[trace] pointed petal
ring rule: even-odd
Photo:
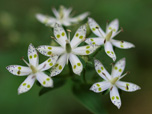
[[[102,81],[104,82],[98,82],[93,84],[90,89],[91,90],[97,93],[102,92],[110,88],[111,84],[107,81]]]
[[[43,71],[50,69],[53,65],[54,66],[58,58],[58,56],[53,56],[51,57],[42,63],[38,66],[38,70]]]
[[[109,74],[102,64],[99,60],[95,59],[94,62],[96,71],[104,80],[109,81],[111,78],[110,74]]]
[[[123,72],[125,68],[126,62],[125,58],[124,58],[120,60],[113,66],[112,70],[112,74],[111,74],[113,78],[116,77],[121,76],[121,75]]]
[[[113,45],[119,48],[123,49],[127,49],[135,47],[135,45],[129,42],[123,41],[114,40],[112,39],[111,41]]]
[[[94,34],[100,37],[105,37],[105,34],[101,27],[97,24],[95,20],[91,18],[88,18],[88,21],[90,28]],[[98,28],[98,29],[97,30],[97,28]]]
[[[63,54],[63,56],[62,54],[56,63],[52,68],[51,71],[51,75],[49,76],[53,77],[51,76],[55,76],[59,74],[60,74],[63,69],[64,68],[67,61],[67,54]]]
[[[9,65],[11,66],[7,66],[6,69],[11,73],[18,76],[23,76],[28,75],[32,72],[30,68],[28,67],[23,66],[19,65]]]
[[[69,21],[73,23],[77,23],[85,19],[89,14],[89,12],[85,12],[85,13],[79,15],[75,17],[70,19]]]
[[[41,14],[36,14],[36,18],[42,23],[48,25],[46,26],[50,26],[53,27],[55,22],[56,22],[55,18],[45,15]]]
[[[64,7],[63,13],[64,11],[64,17],[69,17],[70,14],[72,10],[72,8],[67,8],[69,9],[65,8]]]
[[[100,38],[87,38],[85,42],[90,45],[103,45],[104,43],[104,38],[98,37]]]
[[[62,26],[56,23],[54,27],[54,34],[56,38],[56,41],[63,47],[65,47],[66,43],[67,37],[66,33]]]
[[[55,46],[51,46],[44,45],[40,46],[36,49],[40,52],[40,53],[44,55],[49,57],[53,55],[59,55],[63,54],[65,50],[63,49],[65,48]]]
[[[104,44],[106,54],[113,59],[114,62],[116,60],[116,56],[111,43],[108,41],[106,41],[105,46]]]
[[[78,47],[72,50],[72,53],[78,55],[89,55],[93,53],[99,46],[85,45],[87,46],[84,46]]]
[[[116,83],[117,87],[121,89],[122,90],[129,92],[131,92],[141,89],[138,85],[128,82],[118,81]]]
[[[110,31],[113,31],[112,37],[115,36],[119,28],[119,20],[117,19],[113,20],[107,27],[106,31],[107,35]]]
[[[39,60],[38,54],[35,48],[31,43],[28,48],[28,55],[29,63],[34,66],[36,66],[34,67],[38,66]]]
[[[69,59],[74,73],[78,75],[80,75],[83,69],[83,66],[81,62],[77,56],[73,54],[70,54]]]
[[[71,24],[68,20],[64,20],[66,21],[63,21],[63,25],[66,26],[70,26]]]
[[[42,72],[40,72],[36,74],[38,76],[36,77],[39,82],[40,82],[42,86],[47,87],[53,87],[53,81],[49,76]]]
[[[54,8],[52,8],[52,11],[56,17],[57,18],[61,17],[60,16],[58,11]]]
[[[118,91],[119,90],[115,87],[117,86],[113,86],[111,89],[110,94],[110,98],[113,104],[118,107],[119,110],[121,106],[121,101]]]
[[[86,36],[86,25],[82,25],[84,26],[80,26],[76,32],[72,40],[71,39],[71,43],[70,43],[72,48],[73,48],[77,47],[80,43],[84,41]]]
[[[25,80],[19,87],[18,90],[18,94],[24,93],[30,90],[32,87],[35,81],[35,76],[32,74],[33,75],[29,75]]]

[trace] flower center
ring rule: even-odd
[[[72,50],[69,40],[66,40],[66,44],[65,48],[66,46],[66,51],[67,53],[71,53]]]
[[[107,42],[108,41],[109,41],[112,35],[112,32],[114,31],[110,31],[106,36],[105,38]]]
[[[120,77],[116,77],[110,80],[111,84],[113,84],[114,85],[117,81],[119,78]]]
[[[37,68],[32,65],[30,65],[30,69],[31,68],[33,74],[37,73],[39,71],[36,69]]]

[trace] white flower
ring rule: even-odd
[[[80,75],[81,71],[82,73],[83,66],[81,62],[77,56],[75,55],[88,55],[92,53],[98,47],[96,46],[92,46],[88,45],[79,47],[77,47],[79,44],[85,40],[86,32],[86,26],[84,25],[79,28],[78,29],[75,34],[72,40],[70,42],[70,34],[69,32],[69,37],[68,39],[65,31],[62,26],[56,23],[54,29],[54,34],[56,42],[61,45],[61,47],[55,46],[48,46],[44,45],[40,46],[37,48],[40,53],[46,56],[50,56],[51,54],[55,55],[59,55],[60,57],[57,62],[55,66],[51,69],[51,76],[59,75],[58,74],[62,71],[65,66],[66,62],[67,64],[69,59],[70,62],[74,73]]]
[[[48,26],[54,27],[55,23],[56,23],[66,26],[70,26],[71,24],[78,23],[78,22],[83,20],[90,14],[87,12],[82,14],[75,17],[72,17],[70,14],[72,10],[72,8],[70,8],[68,9],[62,6],[61,6],[58,12],[54,7],[52,10],[55,16],[55,19],[54,17],[41,14],[37,14],[36,17],[40,22],[46,24]]]
[[[107,24],[106,31],[105,33],[95,21],[94,19],[90,18],[88,18],[88,21],[90,28],[94,34],[98,36],[98,38],[87,38],[86,43],[90,44],[91,45],[102,45],[104,44],[105,51],[107,55],[113,59],[114,62],[116,60],[116,56],[114,52],[112,44],[113,45],[117,47],[122,49],[126,49],[130,48],[135,47],[133,44],[125,41],[120,41],[112,39],[118,34],[122,31],[121,30],[119,31],[118,32],[119,27],[119,23],[118,19],[113,20],[108,26]]]
[[[27,67],[19,65],[11,65],[7,67],[6,67],[9,72],[15,75],[19,76],[23,76],[28,75],[28,76],[23,83],[19,86],[18,90],[18,94],[20,94],[28,91],[29,90],[30,90],[34,83],[36,79],[40,82],[42,86],[47,87],[53,87],[53,80],[42,71],[44,71],[51,68],[55,63],[58,57],[57,56],[51,57],[44,62],[39,65],[39,59],[38,54],[36,50],[32,44],[30,44],[28,50],[28,55],[29,63],[27,63],[23,58],[23,61],[29,66]]]
[[[95,60],[95,68],[97,72],[104,80],[103,82],[98,82],[92,85],[93,86],[89,89],[97,93],[102,92],[108,89],[110,89],[110,98],[113,104],[117,106],[119,109],[121,106],[121,101],[118,91],[117,87],[118,88],[125,91],[130,92],[132,92],[140,89],[140,87],[139,86],[129,82],[120,81],[120,79],[124,77],[127,73],[126,72],[123,76],[122,73],[124,71],[125,65],[125,58],[124,58],[120,60],[113,66],[111,75],[108,73],[104,67],[100,62],[101,61]]]

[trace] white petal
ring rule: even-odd
[[[89,55],[93,53],[99,46],[85,45],[87,46],[84,46],[78,47],[72,50],[72,53],[78,55]]]
[[[18,90],[18,94],[24,93],[30,90],[32,87],[35,81],[35,79],[36,75],[35,77],[32,73],[32,75],[29,75],[25,80],[19,87]]]
[[[19,76],[23,76],[28,75],[32,72],[30,68],[28,67],[23,66],[19,65],[11,65],[6,67],[9,72],[15,75]]]
[[[42,63],[38,66],[38,70],[43,71],[50,69],[53,65],[54,66],[58,58],[58,56],[53,56],[51,57]]]
[[[90,18],[88,18],[88,21],[90,28],[94,34],[100,37],[105,37],[105,33],[104,32],[101,28],[96,22],[94,19]],[[98,28],[98,29],[97,30],[97,28]]]
[[[113,104],[118,107],[119,110],[121,106],[121,101],[118,91],[119,90],[115,87],[117,86],[113,86],[111,89],[110,94],[110,98]]]
[[[65,20],[62,22],[64,26],[70,26],[72,24],[67,20]]]
[[[86,36],[86,25],[82,25],[84,26],[80,26],[76,32],[70,44],[71,44],[72,49],[73,48],[77,47],[80,43],[84,41]]]
[[[120,60],[113,66],[112,70],[112,74],[111,74],[113,78],[116,77],[122,76],[121,75],[123,72],[125,68],[126,62],[125,58],[124,58]]]
[[[102,64],[99,60],[95,59],[94,62],[96,71],[104,80],[109,81],[111,78],[110,74],[109,74]]]
[[[104,38],[98,37],[100,38],[87,38],[85,42],[90,45],[103,45],[104,43]]]
[[[40,53],[46,56],[50,56],[49,57],[53,55],[59,55],[63,54],[65,50],[63,49],[65,48],[55,46],[51,46],[43,45],[41,47],[40,45],[37,49]]]
[[[65,8],[63,10],[64,14],[64,17],[69,17],[70,14],[72,10],[72,8],[67,8],[69,9]]]
[[[131,92],[141,89],[138,85],[128,82],[118,81],[116,83],[117,87],[125,91],[130,92]]]
[[[56,41],[63,47],[65,47],[66,43],[67,37],[66,33],[62,26],[56,23],[54,27],[54,34],[56,38]]]
[[[113,45],[119,48],[123,49],[127,49],[135,47],[135,45],[129,42],[123,41],[114,40],[112,39],[111,41]]]
[[[78,23],[80,21],[84,20],[89,14],[89,12],[85,12],[85,13],[79,15],[75,17],[70,19],[70,21],[74,23]]]
[[[107,81],[102,81],[104,82],[98,82],[93,84],[90,89],[91,90],[97,93],[102,92],[110,88],[111,84]]]
[[[67,54],[63,54],[63,56],[62,54],[56,63],[52,68],[51,71],[51,75],[49,76],[55,76],[61,73],[61,72],[65,66],[65,65],[67,61]]]
[[[114,62],[116,60],[116,56],[111,43],[108,41],[106,41],[105,46],[104,44],[106,54],[113,59]]]
[[[53,87],[53,80],[48,76],[44,73],[42,72],[40,72],[36,74],[38,76],[36,77],[39,82],[40,82],[42,86],[47,87]]]
[[[45,15],[41,14],[37,14],[36,17],[40,22],[46,24],[48,26],[54,27],[53,26],[56,21],[55,18]]]
[[[60,16],[58,11],[54,8],[52,8],[52,10],[54,14],[56,17],[57,18],[61,17]]]
[[[83,69],[83,66],[81,62],[77,56],[73,54],[70,54],[69,59],[70,60],[73,71],[75,74],[80,75]]]
[[[39,60],[38,54],[35,48],[32,44],[30,44],[28,50],[28,55],[29,63],[34,66],[36,66],[34,67],[38,66]]]
[[[111,31],[113,31],[112,37],[115,36],[119,28],[119,21],[120,20],[116,19],[114,20],[107,26],[106,33],[107,34]]]

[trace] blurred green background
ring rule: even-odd
[[[72,83],[69,81],[63,86],[48,93],[40,97],[39,98],[38,94],[41,88],[35,84],[30,91],[26,93],[21,95],[17,95],[17,88],[26,77],[18,77],[11,74],[6,70],[6,66],[14,64],[18,64],[25,65],[20,59],[23,55],[27,61],[27,49],[29,44],[32,43],[36,47],[40,45],[49,45],[51,41],[50,35],[53,35],[50,28],[46,27],[35,19],[35,13],[40,13],[52,15],[51,7],[55,7],[57,8],[61,5],[68,7],[72,7],[76,15],[87,11],[91,12],[90,17],[94,18],[101,26],[105,31],[106,21],[111,20],[118,18],[120,22],[120,26],[123,27],[124,31],[114,38],[119,39],[131,42],[135,44],[136,48],[127,50],[116,49],[117,59],[118,60],[123,57],[127,57],[126,58],[127,63],[126,70],[132,72],[122,80],[132,82],[141,86],[142,90],[131,93],[122,92],[121,96],[122,102],[122,106],[120,110],[119,110],[111,103],[109,95],[101,95],[102,100],[104,108],[109,114],[137,114],[152,114],[151,106],[152,107],[152,64],[151,60],[152,56],[152,37],[151,33],[152,29],[152,0],[31,0],[1,0],[0,3],[0,63],[1,67],[0,74],[0,113],[10,114],[91,114],[74,96],[71,91],[71,87]],[[104,62],[104,66],[109,66],[112,61],[107,55],[108,60],[102,59],[102,56],[98,55],[97,58]],[[41,55],[40,55],[41,62],[47,58]],[[91,71],[95,73],[94,69]],[[73,33],[77,29],[74,29]],[[105,57],[105,53],[102,53]]]

